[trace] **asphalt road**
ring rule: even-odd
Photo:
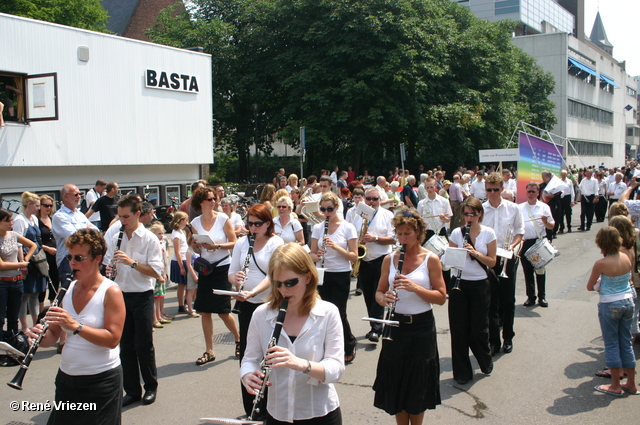
[[[640,396],[613,397],[595,392],[592,387],[609,382],[593,374],[604,366],[604,351],[597,315],[598,296],[585,290],[592,263],[601,256],[593,242],[596,232],[603,225],[598,223],[589,231],[561,235],[554,243],[562,253],[547,269],[547,292],[548,308],[521,306],[526,299],[522,274],[519,268],[514,346],[513,353],[496,355],[492,376],[483,376],[476,367],[475,379],[462,387],[452,380],[447,305],[435,307],[441,367],[442,405],[425,414],[425,423],[436,421],[440,424],[575,424],[638,423],[640,416]],[[204,366],[196,366],[195,361],[205,349],[199,319],[180,317],[154,334],[160,387],[156,403],[148,406],[138,404],[125,408],[122,419],[124,424],[198,424],[203,417],[233,418],[242,414],[237,361],[233,356],[233,339],[219,319],[215,319],[215,348],[217,360]],[[357,357],[336,386],[340,398],[344,424],[393,424],[396,420],[372,405],[373,393],[371,386],[374,380],[379,348],[363,338],[369,327],[361,319],[366,313],[363,298],[352,295],[348,306],[351,326],[359,341]],[[49,413],[42,411],[13,411],[10,406],[11,401],[38,403],[52,401],[54,396],[54,378],[60,361],[54,347],[38,350],[24,381],[24,391],[18,391],[0,384],[0,423],[17,424],[45,424]],[[18,369],[0,367],[0,381],[9,382]],[[176,312],[176,291],[169,291],[166,300],[169,314]],[[574,224],[578,221],[579,207],[574,210]],[[636,358],[640,358],[640,345],[635,345]]]

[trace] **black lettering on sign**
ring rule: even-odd
[[[180,87],[180,83],[178,74],[174,73],[172,73],[170,77],[171,81],[171,88],[175,89],[179,89]]]
[[[167,77],[166,72],[163,71],[160,75],[160,79],[158,87],[163,87],[168,88],[170,87],[169,84]]]
[[[199,92],[199,90],[196,78],[197,77],[193,76],[191,78],[190,88],[189,86],[189,91],[192,91]]]
[[[157,81],[156,77],[157,75],[156,71],[147,69],[147,86],[149,86],[153,87],[157,86]]]
[[[183,81],[183,90],[186,91],[188,90],[187,85],[188,82],[190,77],[189,75],[185,75],[184,74],[180,75],[180,77]]]
[[[199,88],[196,77],[184,74],[174,73],[168,73],[164,71],[159,72],[151,69],[146,69],[146,87],[164,89],[186,92],[192,92],[199,93]]]

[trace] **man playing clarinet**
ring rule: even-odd
[[[502,320],[502,337],[504,341],[502,348],[505,353],[510,353],[513,349],[515,302],[515,295],[516,275],[518,258],[514,255],[509,259],[499,255],[509,252],[513,253],[514,248],[520,244],[524,230],[523,218],[519,208],[515,203],[504,200],[500,195],[503,188],[503,181],[499,173],[493,173],[485,179],[485,187],[488,200],[483,204],[484,212],[483,225],[490,227],[496,232],[499,260],[494,268],[498,276],[504,276],[503,271],[506,273],[506,277],[499,277],[500,283],[497,289],[492,291],[489,313],[489,339],[492,355],[498,354],[501,346],[500,331],[500,324]],[[506,269],[503,261],[507,261]]]

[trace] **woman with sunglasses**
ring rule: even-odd
[[[344,331],[345,353],[345,362],[350,363],[355,359],[357,341],[351,330],[347,317],[347,301],[349,296],[351,267],[357,260],[357,252],[358,234],[356,228],[344,219],[342,214],[338,214],[338,206],[339,200],[335,194],[329,192],[322,195],[320,202],[320,210],[328,222],[328,230],[325,237],[325,223],[316,224],[313,228],[311,239],[311,258],[319,267],[323,257],[325,270],[323,283],[318,289],[323,300],[328,301],[337,306],[340,314]]]
[[[258,307],[264,303],[269,293],[269,284],[267,274],[270,259],[275,249],[285,243],[275,232],[270,210],[265,205],[255,204],[249,210],[247,223],[249,230],[249,236],[240,238],[234,247],[228,277],[229,282],[238,290],[244,281],[243,296],[237,298],[240,302],[238,306],[240,311],[238,317],[239,325],[240,343],[235,346],[241,362],[247,346],[247,334],[253,313]],[[242,388],[243,405],[247,415],[251,414],[253,396]],[[248,255],[250,238],[254,238],[252,253]],[[244,266],[249,255],[248,272],[245,275]]]
[[[317,271],[303,247],[294,243],[288,243],[277,248],[269,262],[269,278],[271,290],[266,303],[255,310],[249,329],[247,347],[240,371],[241,379],[247,391],[253,395],[261,389],[264,376],[260,371],[260,363],[263,357],[271,369],[267,411],[266,425],[292,424],[319,425],[338,425],[342,423],[338,396],[333,384],[341,378],[344,372],[343,332],[338,310],[334,305],[318,298],[318,278]],[[274,328],[279,309],[285,297],[288,298],[288,305],[279,340],[276,346],[267,350]]]
[[[0,209],[0,331],[4,326],[6,317],[6,330],[18,334],[18,318],[23,290],[23,277],[22,270],[28,266],[30,257],[36,252],[37,247],[35,243],[16,232],[12,231],[13,221],[11,212],[4,209]],[[19,244],[28,248],[28,252],[24,256],[24,261],[19,261]]]
[[[292,215],[293,203],[291,197],[283,196],[277,200],[276,207],[279,215],[273,219],[276,234],[282,238],[285,243],[290,242],[296,242],[303,246],[304,244],[303,227],[299,220]]]
[[[70,284],[60,306],[49,308],[45,318],[50,327],[41,342],[41,347],[51,347],[64,332],[68,334],[56,380],[55,402],[60,403],[93,403],[96,409],[80,411],[61,409],[53,409],[47,424],[89,423],[94,424],[117,424],[121,423],[122,397],[122,373],[119,343],[122,335],[126,314],[123,296],[118,284],[100,275],[100,265],[108,247],[99,231],[92,229],[81,229],[67,238],[65,245],[69,253],[66,257],[76,280]],[[35,337],[42,331],[39,323],[30,336]]]
[[[194,234],[208,235],[214,244],[200,243],[194,244],[194,249],[200,252],[200,256],[211,264],[213,271],[208,275],[198,274],[198,284],[194,309],[200,313],[206,349],[203,355],[195,361],[197,365],[203,365],[216,359],[213,347],[213,339],[214,331],[212,314],[218,314],[235,339],[236,344],[239,344],[239,334],[235,320],[231,315],[231,296],[213,294],[213,289],[231,290],[231,285],[228,280],[228,272],[230,263],[229,250],[233,249],[236,242],[236,236],[230,220],[226,214],[217,212],[217,206],[218,198],[213,187],[208,186],[196,189],[191,199],[191,205],[202,214],[190,223]]]
[[[405,247],[405,252],[388,254],[383,260],[381,275],[375,296],[378,304],[387,307],[396,300],[394,314],[391,319],[399,322],[399,326],[391,328],[390,340],[384,340],[378,363],[376,379],[373,388],[375,392],[374,406],[379,408],[396,417],[396,424],[422,424],[425,409],[434,409],[440,402],[439,375],[440,371],[435,322],[431,304],[443,305],[446,300],[446,289],[439,257],[421,246],[425,238],[426,224],[415,209],[406,209],[394,216],[391,223],[394,228],[399,243]],[[401,274],[395,271],[401,266]],[[398,292],[391,290],[392,285]]]
[[[450,236],[449,247],[468,249],[465,265],[462,270],[459,290],[451,289],[449,293],[449,301],[448,310],[450,325],[453,377],[462,386],[473,378],[473,371],[469,357],[469,348],[472,351],[483,373],[489,375],[493,368],[489,344],[489,309],[491,294],[491,287],[485,269],[479,263],[489,268],[495,267],[497,246],[495,233],[492,228],[481,225],[484,210],[481,201],[474,197],[468,197],[461,205],[462,222],[470,226],[456,228]],[[453,280],[457,271],[452,272]],[[465,237],[467,230],[470,234]]]

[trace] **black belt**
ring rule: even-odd
[[[394,313],[391,320],[397,321],[401,324],[407,325],[414,324],[422,323],[427,321],[433,314],[432,310],[428,310],[428,311],[421,313],[413,315]]]

